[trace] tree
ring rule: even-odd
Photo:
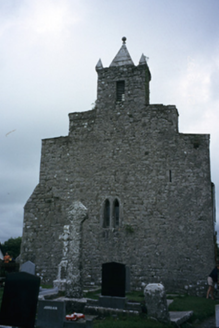
[[[20,237],[16,237],[18,238],[11,238],[4,242],[1,246],[2,251],[5,256],[5,254],[7,251],[9,255],[15,259],[20,253],[20,249],[22,238]]]

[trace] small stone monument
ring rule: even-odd
[[[126,303],[127,300],[125,296],[126,284],[126,268],[124,264],[113,262],[109,262],[111,263],[106,263],[102,264],[102,283],[101,294],[99,298],[99,302],[100,306],[104,307],[113,308],[125,309]]]
[[[148,316],[151,317],[155,318],[159,321],[164,322],[170,322],[170,319],[166,297],[165,289],[163,285],[159,283],[151,283],[146,286],[144,290],[145,299]]]
[[[125,297],[126,281],[126,268],[124,264],[113,262],[108,262],[110,263],[106,263],[102,264],[102,285],[101,294],[105,296]]]
[[[65,302],[59,301],[39,300],[38,305],[38,312],[37,317],[36,328],[58,328],[63,327],[63,326],[65,319]]]
[[[80,201],[76,201],[69,207],[68,214],[69,225],[65,225],[63,233],[60,237],[63,241],[63,256],[58,268],[58,278],[53,282],[54,286],[59,288],[59,290],[64,290],[67,297],[79,298],[83,296],[83,291],[81,279],[81,264],[82,252],[81,248],[82,234],[82,224],[87,217],[87,209]]]

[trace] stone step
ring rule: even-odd
[[[193,311],[169,311],[170,319],[171,323],[173,323],[179,327],[181,324],[189,320],[190,316],[191,317],[193,313]]]

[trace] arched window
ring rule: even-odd
[[[105,228],[109,227],[110,223],[110,203],[108,199],[106,199],[104,206],[104,212],[103,223],[103,227]]]
[[[113,204],[113,213],[114,223],[114,227],[119,226],[119,203],[118,199],[115,199],[114,203]]]

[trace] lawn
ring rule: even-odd
[[[141,303],[144,302],[144,296],[143,292],[135,291],[134,291],[130,293],[126,293],[126,296],[129,301],[137,302]],[[88,292],[84,294],[84,297],[87,298],[95,299],[99,299],[99,295],[101,294],[101,290],[99,288],[99,290]]]
[[[169,311],[193,311],[193,315],[190,319],[188,323],[183,325],[184,327],[188,327],[194,326],[215,314],[215,305],[219,304],[219,300],[217,301],[213,301],[209,299],[199,297],[184,295],[177,295],[169,297],[175,301],[169,305]],[[97,328],[145,328],[143,327],[152,328],[165,328],[172,327],[172,325],[163,324],[153,320],[147,319],[147,314],[142,314],[138,317],[125,316],[121,317],[121,316],[108,317],[100,319],[94,321],[94,327]],[[129,301],[136,301],[144,304],[144,297],[143,293],[139,292],[133,292],[131,293],[127,293],[126,296]],[[85,293],[85,297],[89,298],[98,299],[100,292],[100,290],[92,292]]]
[[[95,320],[93,324],[94,328],[173,328],[172,324],[163,324],[156,321],[147,319],[145,315],[142,315],[138,317],[117,317],[119,318],[108,317],[101,320]]]
[[[215,314],[215,305],[219,304],[219,300],[215,301],[208,299],[199,297],[184,295],[173,296],[174,302],[169,305],[169,311],[193,311],[194,313],[187,324],[183,324],[184,328],[189,327],[194,327],[199,323]],[[159,328],[167,328],[174,327],[170,324],[163,324],[158,322],[154,320],[148,319],[146,314],[142,314],[139,316],[116,316],[97,318],[99,319],[94,321],[94,328]],[[144,303],[144,297],[143,293],[139,292],[126,293],[128,300],[137,302]],[[88,298],[98,299],[101,290],[98,290],[94,292],[87,292],[84,296]],[[0,288],[0,306],[2,300],[3,292],[3,288]]]

